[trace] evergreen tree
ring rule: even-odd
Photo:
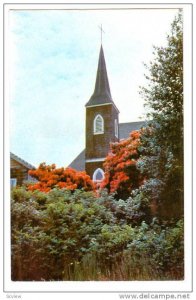
[[[150,120],[147,128],[141,139],[141,151],[142,155],[138,163],[138,167],[146,177],[148,181],[154,182],[157,187],[155,195],[151,193],[150,200],[152,203],[155,199],[157,211],[161,216],[172,218],[181,216],[183,213],[183,30],[182,15],[180,11],[178,15],[174,20],[171,27],[171,34],[167,36],[167,47],[154,47],[154,59],[147,68],[149,75],[145,76],[149,83],[147,87],[141,88],[141,93],[144,98],[149,111],[148,116]]]

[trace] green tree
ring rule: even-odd
[[[155,185],[148,197],[151,197],[151,201],[155,201],[155,206],[158,207],[158,213],[166,217],[179,217],[183,212],[183,29],[182,15],[180,11],[171,26],[171,34],[167,36],[167,45],[164,47],[154,47],[154,59],[147,68],[148,72],[145,76],[148,81],[147,87],[141,87],[141,93],[149,109],[148,116],[150,120],[145,132],[141,138],[141,146],[140,150],[142,154],[138,163],[138,167],[148,179]]]

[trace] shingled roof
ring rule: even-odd
[[[139,122],[135,122],[121,123],[119,125],[119,137],[120,141],[122,139],[128,138],[128,137],[131,131],[138,130],[142,127],[146,126],[146,122],[144,121],[137,121]],[[85,170],[85,148],[71,163],[69,166],[71,168],[81,171]]]
[[[139,130],[141,128],[146,126],[146,121],[138,121],[136,122],[120,123],[119,126],[119,137],[120,141],[122,139],[128,138],[128,137],[130,133],[131,132],[135,130]]]
[[[85,170],[85,148],[71,163],[69,166],[69,167],[79,171],[81,171]]]
[[[101,44],[101,48],[100,50],[98,66],[96,80],[94,92],[90,99],[86,104],[86,107],[91,106],[93,106],[105,104],[112,104],[116,107],[112,99],[110,89],[107,73],[106,65],[104,55],[103,48]]]
[[[35,169],[35,167],[19,157],[11,152],[10,153],[10,158],[13,159],[19,163],[24,166],[28,169],[31,170],[31,169]]]

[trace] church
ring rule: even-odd
[[[110,149],[110,143],[119,142],[120,140],[128,138],[131,131],[140,129],[145,123],[144,121],[124,123],[119,123],[119,111],[112,98],[107,72],[103,48],[101,44],[99,56],[97,72],[94,92],[85,106],[86,112],[86,117],[85,148],[71,163],[68,167],[81,171],[85,170],[95,182],[101,181],[104,177],[103,164]]]

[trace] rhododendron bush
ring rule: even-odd
[[[128,138],[117,143],[111,144],[111,150],[107,157],[104,164],[105,172],[105,178],[101,185],[102,188],[107,188],[111,193],[116,192],[118,198],[126,199],[130,194],[132,190],[138,188],[141,183],[142,183],[142,179],[141,175],[137,169],[136,164],[139,157],[139,152],[138,148],[140,144],[140,139],[141,131],[133,131]]]
[[[35,170],[30,170],[29,173],[30,176],[38,180],[36,183],[29,185],[28,189],[32,191],[37,190],[44,191],[42,192],[47,192],[51,190],[51,189],[55,187],[64,188],[71,190],[80,189],[84,189],[85,191],[89,191],[94,189],[94,185],[92,181],[85,171],[77,171],[73,169],[69,168],[56,168],[56,164],[49,165],[45,165],[47,164],[43,163],[39,165],[39,167]]]

